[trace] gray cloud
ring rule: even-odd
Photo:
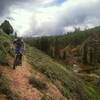
[[[0,0],[0,16],[1,16],[5,14],[9,11],[9,7],[13,5],[16,1],[17,0]]]
[[[99,11],[100,7],[100,1],[99,1],[95,3],[90,5],[90,1],[87,5],[81,5],[83,4],[79,5],[75,6],[77,7],[72,7],[74,8],[70,10],[68,14],[67,14],[64,12],[61,16],[60,22],[61,21],[60,23],[63,25],[75,25],[73,24],[77,25],[75,24],[81,24],[85,22],[85,20],[86,22],[89,17],[91,21],[91,17],[92,18],[100,19],[100,9]],[[62,18],[62,22],[61,20]]]
[[[82,0],[78,0],[77,3],[74,4],[72,3],[76,1],[71,0],[67,0],[63,3],[60,5],[49,5],[53,3],[54,2],[49,2],[54,0],[27,0],[0,0],[0,16],[4,15],[5,14],[9,13],[9,9],[13,6],[16,6],[20,8],[20,7],[26,10],[29,10],[30,12],[34,12],[33,16],[29,25],[30,26],[29,30],[27,30],[26,34],[28,33],[39,36],[40,35],[47,35],[60,34],[65,32],[64,29],[65,27],[74,26],[80,26],[80,28],[83,24],[83,26],[87,26],[91,24],[94,26],[99,25],[100,21],[100,0],[86,0],[88,1]],[[46,9],[50,8],[51,8],[51,10],[55,10],[49,13],[49,9],[48,12],[43,12],[44,13],[50,14],[54,17],[56,17],[53,20],[41,22],[41,24],[38,28],[37,23],[39,22],[36,20],[36,16],[34,14],[41,13],[43,13],[41,12],[42,11],[38,12],[38,9],[41,9],[45,11]],[[33,8],[37,9],[36,10],[35,12]],[[56,8],[54,9],[52,9],[52,7]],[[10,16],[7,18],[11,18]],[[17,21],[16,19],[15,23]],[[70,5],[69,3],[70,1]],[[58,11],[57,9],[58,7]],[[39,18],[38,20],[40,20]],[[53,12],[55,13],[52,13]],[[44,19],[45,21],[45,18]]]
[[[56,21],[47,23],[43,23],[43,25],[39,28],[36,29],[34,26],[35,26],[33,22],[33,26],[33,28],[32,26],[30,30],[34,30],[32,31],[34,36],[34,34],[37,34],[38,36],[43,33],[44,36],[44,34],[46,35],[51,34],[49,35],[58,34],[63,34],[65,32],[64,29],[66,27],[73,26],[73,27],[77,26],[82,27],[82,24],[85,28],[86,26],[90,27],[92,26],[87,26],[92,24],[93,26],[100,25],[100,1],[98,0],[94,2],[90,2],[91,1],[89,0],[89,2],[86,3],[83,2],[79,2],[81,3],[74,5],[76,6],[69,7],[67,10],[67,6],[64,10],[60,11],[58,11],[58,14],[55,19]]]
[[[12,5],[17,5],[18,6],[19,5],[20,6],[26,2],[27,2],[27,1],[27,0],[4,0],[0,0],[0,16],[5,15],[3,14],[8,14],[9,12],[10,7],[14,6]],[[29,3],[31,1],[33,0],[28,0]]]

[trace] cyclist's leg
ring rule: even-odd
[[[23,49],[21,47],[20,52],[20,65],[22,65],[22,59],[23,53]]]
[[[16,63],[17,57],[15,56],[13,67],[14,70],[17,64]]]
[[[22,65],[22,54],[20,54],[20,65]]]
[[[13,69],[15,69],[15,68],[18,64],[19,63],[18,56],[19,50],[20,52],[19,48],[16,48],[15,51],[15,58],[13,66]]]

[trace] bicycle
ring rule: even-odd
[[[14,59],[13,69],[16,69],[17,66],[21,64],[22,53],[18,52],[20,53],[16,53],[15,60]]]

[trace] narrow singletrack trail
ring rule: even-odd
[[[27,62],[25,57],[24,56],[23,65],[21,66],[17,66],[17,68],[15,70],[11,69],[10,70],[6,69],[4,70],[6,71],[4,71],[6,75],[10,78],[11,82],[11,87],[12,91],[14,91],[20,95],[20,99],[23,100],[40,100],[40,99],[42,95],[36,88],[34,88],[29,84],[28,79],[28,78],[31,74],[30,70],[31,72],[31,67]]]
[[[7,69],[9,68],[3,68],[3,73],[11,80],[10,84],[11,82],[11,90],[18,94],[20,96],[20,100],[41,100],[41,99],[44,94],[43,94],[44,92],[47,92],[45,93],[51,96],[52,97],[57,99],[55,100],[61,100],[62,97],[64,99],[62,100],[67,100],[66,98],[62,96],[62,95],[55,85],[50,82],[47,83],[48,87],[48,90],[43,92],[41,92],[35,88],[30,85],[28,81],[28,77],[31,77],[29,76],[34,75],[34,77],[40,80],[45,77],[44,75],[36,71],[31,71],[33,70],[32,67],[27,61],[26,57],[24,57],[23,64],[22,66],[16,66],[18,67],[14,70],[11,68]]]

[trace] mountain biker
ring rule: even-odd
[[[20,54],[20,61],[19,65],[22,65],[22,56],[25,49],[25,47],[23,39],[20,37],[19,37],[13,41],[14,48],[15,50],[15,54]]]

